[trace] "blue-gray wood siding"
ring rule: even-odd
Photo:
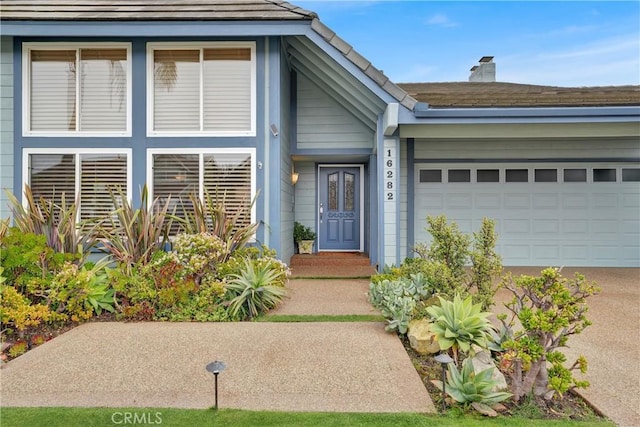
[[[14,154],[13,141],[13,98],[14,94],[13,81],[13,41],[12,37],[2,37],[0,40],[0,218],[4,219],[9,216],[9,212],[5,190],[13,190],[14,175],[13,159]]]
[[[308,149],[369,149],[373,147],[374,137],[373,131],[310,80],[302,75],[298,75],[297,88],[297,149],[301,150]]]
[[[290,155],[291,147],[291,92],[290,88],[291,82],[290,73],[284,52],[283,51],[280,58],[281,62],[280,68],[281,72],[280,83],[280,110],[281,172],[280,213],[281,221],[280,228],[281,252],[280,257],[284,262],[289,263],[291,257],[294,253],[293,233],[294,217],[294,187],[291,180],[292,168],[292,160]]]

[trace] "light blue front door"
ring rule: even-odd
[[[324,167],[320,166],[319,195],[319,250],[360,251],[360,178],[360,167]]]

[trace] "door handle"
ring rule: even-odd
[[[323,207],[323,203],[320,203],[319,211],[320,217],[320,221],[322,224],[323,216],[323,211],[324,211]]]

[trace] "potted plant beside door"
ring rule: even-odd
[[[307,227],[302,224],[298,222],[294,222],[294,232],[293,234],[294,240],[298,245],[298,249],[300,254],[313,254],[313,245],[316,237],[316,233],[309,227]]]

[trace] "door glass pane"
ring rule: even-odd
[[[200,131],[200,50],[155,50],[154,55],[154,131]]]
[[[338,188],[338,173],[333,173],[328,175],[328,210],[338,210],[338,196],[337,192]]]
[[[31,106],[31,131],[76,131],[76,50],[33,50],[31,54],[30,98]]]
[[[354,211],[355,183],[355,176],[349,173],[345,173],[344,176],[345,180],[344,185],[344,211]]]

